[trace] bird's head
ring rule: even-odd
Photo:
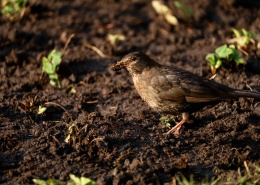
[[[131,74],[142,73],[143,70],[149,68],[153,67],[155,65],[160,65],[157,63],[145,54],[146,53],[140,52],[132,52],[123,57],[123,58],[110,68],[113,69],[111,70],[117,71],[125,67],[130,73]]]

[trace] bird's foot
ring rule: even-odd
[[[181,127],[182,129],[183,124],[187,122],[187,121],[188,120],[184,119],[175,126],[169,130],[166,134],[166,135],[173,134],[176,136],[180,135]]]

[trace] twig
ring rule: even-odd
[[[88,124],[87,124],[81,128],[76,134],[77,137],[81,132],[81,131],[85,130],[85,132],[86,132],[88,128]]]
[[[251,175],[249,169],[249,168],[246,161],[244,161],[244,165],[248,174]]]
[[[209,80],[213,80],[217,75],[218,74],[215,74],[209,78]]]
[[[70,119],[71,121],[72,119],[72,117],[65,108],[61,105],[57,103],[53,102],[47,102],[43,104],[46,105],[50,105],[57,106],[63,109]]]
[[[249,55],[246,51],[241,48],[239,50],[244,54],[247,56],[249,56]]]
[[[94,104],[98,103],[98,100],[91,100],[93,101],[88,101],[85,103],[90,104]]]
[[[62,51],[63,54],[66,52],[68,45],[73,37],[75,36],[74,32],[73,34],[71,34],[67,40],[63,49],[63,53]]]
[[[107,58],[107,56],[106,55],[101,52],[103,51],[101,51],[96,47],[87,43],[86,42],[85,47],[86,47],[93,50],[94,51],[101,57],[103,58]]]
[[[55,136],[51,135],[51,136],[54,140],[54,141],[60,145],[61,145],[59,141]]]
[[[249,91],[253,91],[253,90],[247,83],[246,86],[251,90]]]

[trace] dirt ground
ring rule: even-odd
[[[194,118],[193,124],[187,124],[180,137],[163,135],[170,129],[158,121],[162,115],[153,111],[141,99],[135,90],[130,76],[125,69],[117,73],[109,68],[124,55],[132,51],[143,51],[162,64],[182,68],[207,78],[212,76],[209,64],[205,59],[206,54],[212,52],[229,38],[233,37],[232,28],[244,28],[260,36],[260,2],[254,0],[242,1],[244,0],[196,1],[182,0],[193,12],[193,16],[187,19],[181,11],[175,8],[171,0],[165,2],[175,13],[180,22],[178,26],[172,26],[153,10],[150,1],[140,0],[119,1],[111,0],[98,1],[92,0],[62,0],[36,1],[30,0],[28,4],[30,9],[19,22],[10,22],[4,17],[0,16],[0,160],[0,184],[33,184],[32,179],[37,178],[44,179],[53,178],[65,181],[69,180],[69,174],[88,177],[101,184],[158,184],[171,183],[174,177],[183,174],[187,177],[191,175],[199,181],[207,177],[212,178],[236,172],[240,167],[241,173],[245,172],[244,161],[246,161],[250,169],[255,165],[260,165],[260,147],[259,143],[260,115],[257,100],[246,98],[221,102],[193,114]],[[233,68],[221,68],[218,72],[215,80],[234,88],[260,90],[260,50],[249,52],[246,64]],[[61,51],[67,39],[71,34],[75,34],[68,46],[58,73],[62,82],[62,89],[51,86],[46,75],[42,75],[42,57],[47,55],[54,48]],[[108,34],[123,34],[127,39],[112,45],[107,39]],[[54,104],[46,105],[47,111],[42,115],[37,115],[38,107],[47,102],[52,102],[63,106],[72,118],[62,109]],[[101,58],[94,50],[87,48],[86,44],[94,45],[109,57]],[[68,89],[74,87],[77,93],[69,93]],[[71,137],[68,143],[64,141],[70,133]]]

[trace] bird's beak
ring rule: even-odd
[[[112,70],[117,71],[118,71],[125,67],[129,64],[129,61],[124,59],[122,59],[122,60],[117,62],[116,64],[111,67]]]

